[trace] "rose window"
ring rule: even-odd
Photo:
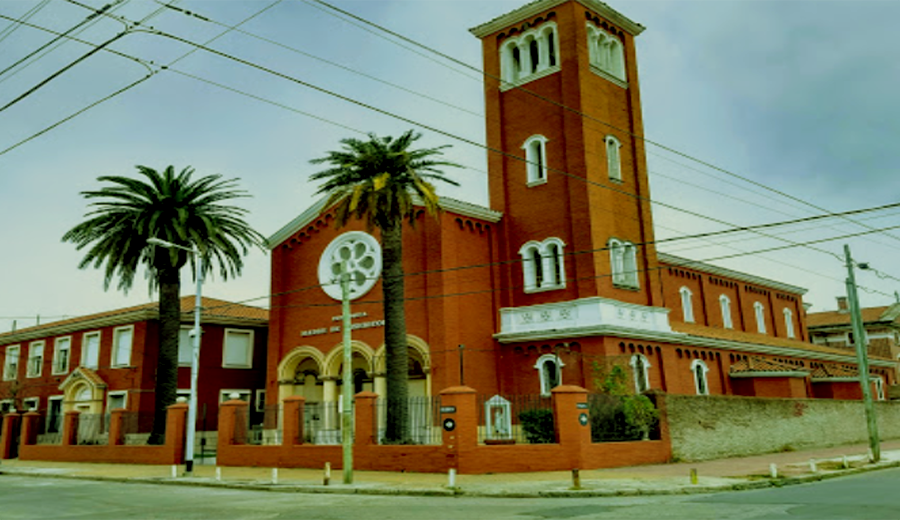
[[[318,273],[320,282],[325,293],[337,300],[341,300],[340,275],[345,264],[350,275],[349,288],[350,299],[355,299],[367,293],[376,283],[381,273],[382,261],[380,245],[375,238],[366,233],[358,231],[351,231],[343,234],[334,239],[325,250],[320,260]]]

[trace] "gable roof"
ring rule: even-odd
[[[15,331],[0,334],[0,345],[68,333],[114,325],[118,325],[148,320],[158,319],[159,314],[157,301],[145,304],[92,314],[20,329]],[[268,322],[268,310],[260,308],[208,297],[202,297],[201,322],[253,326],[265,326]],[[195,296],[182,296],[180,300],[182,322],[192,322],[195,303]]]
[[[810,329],[814,328],[847,325],[851,325],[851,314],[847,311],[832,310],[812,313],[807,313],[807,325]],[[864,323],[869,323],[881,321],[894,321],[896,318],[896,307],[900,307],[896,305],[862,308],[861,312],[862,319]]]
[[[489,21],[468,30],[477,37],[482,38],[506,27],[512,25],[536,15],[548,9],[556,7],[565,3],[570,0],[536,0],[523,6],[499,16]],[[611,22],[619,26],[631,35],[636,36],[645,30],[644,26],[631,20],[624,15],[613,9],[606,3],[595,0],[574,0],[601,15]]]

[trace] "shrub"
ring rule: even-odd
[[[518,418],[522,429],[526,439],[529,443],[556,443],[554,425],[554,419],[552,411],[547,409],[534,409],[524,411],[519,413]]]

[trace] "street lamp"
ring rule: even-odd
[[[200,327],[202,276],[202,259],[195,243],[189,248],[163,240],[154,237],[147,240],[148,244],[169,248],[181,249],[189,252],[194,256],[195,264],[196,291],[194,317],[193,340],[191,360],[190,396],[189,404],[185,460],[185,470],[187,476],[191,476],[193,471],[194,451],[196,432],[197,406],[197,386],[199,367],[200,338],[201,334]]]

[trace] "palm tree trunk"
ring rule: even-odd
[[[397,222],[394,226],[382,230],[383,277],[382,277],[384,301],[385,325],[387,402],[388,406],[385,439],[388,443],[405,443],[409,441],[408,382],[408,350],[405,319],[404,273],[402,261],[402,222]]]
[[[177,394],[178,346],[181,320],[180,299],[180,284],[179,271],[176,267],[159,271],[159,345],[156,371],[155,390],[154,423],[148,443],[157,445],[165,443],[167,407],[175,403]]]

